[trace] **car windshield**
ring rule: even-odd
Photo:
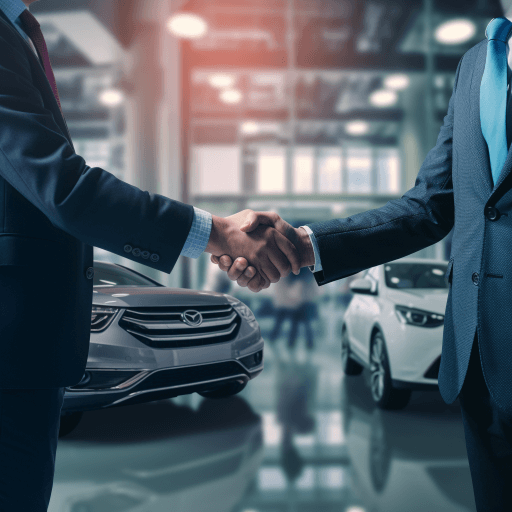
[[[125,268],[116,266],[104,265],[96,263],[94,265],[94,273],[93,286],[96,287],[132,286],[157,286],[156,284],[145,278]]]
[[[398,289],[409,288],[426,288],[445,289],[449,286],[445,276],[447,268],[447,264],[400,263],[385,264],[385,277],[386,287]]]

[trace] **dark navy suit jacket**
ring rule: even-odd
[[[493,184],[487,145],[481,131],[480,114],[480,86],[486,60],[487,42],[486,38],[466,52],[458,63],[452,95],[435,147],[430,150],[420,169],[414,186],[399,199],[393,200],[382,207],[346,218],[317,223],[310,226],[318,240],[323,272],[315,274],[319,285],[351,275],[367,268],[405,256],[440,241],[454,228],[451,254],[447,274],[450,283],[445,319],[439,385],[444,400],[450,404],[456,399],[464,382],[474,336],[477,329],[483,371],[490,393],[499,406],[512,413],[512,151],[510,151],[497,182]]]
[[[105,170],[87,165],[83,158],[75,153],[67,127],[40,62],[30,46],[0,10],[0,388],[45,388],[71,385],[78,382],[83,375],[88,355],[92,299],[92,279],[93,245],[167,273],[171,272],[186,240],[193,218],[193,208],[157,194],[151,194],[121,181]],[[127,246],[140,248],[148,258],[134,256]]]

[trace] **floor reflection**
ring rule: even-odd
[[[284,321],[277,332],[275,314],[260,315],[262,331],[268,340],[264,372],[237,397],[227,400],[211,401],[192,395],[165,401],[86,413],[79,427],[59,443],[55,482],[49,512],[211,512],[335,512],[433,512],[470,512],[475,510],[458,406],[445,406],[438,393],[416,393],[406,410],[398,412],[382,412],[373,406],[366,376],[345,379],[340,370],[340,303],[325,301],[320,304],[318,317],[310,320],[315,342],[312,351],[307,328]],[[289,341],[291,328],[295,330],[293,344]]]

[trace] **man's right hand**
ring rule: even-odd
[[[252,210],[247,210],[225,218],[212,216],[212,228],[210,238],[206,251],[217,257],[228,255],[232,260],[240,256],[254,268],[248,271],[249,276],[256,270],[257,274],[250,278],[246,285],[253,291],[258,291],[269,286],[273,283],[278,282],[281,277],[285,277],[292,271],[297,274],[300,270],[300,259],[297,249],[289,239],[273,227],[269,225],[263,225],[251,226],[250,230],[241,227],[246,224],[247,219],[251,219]]]

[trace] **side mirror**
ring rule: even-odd
[[[360,278],[362,279],[357,279],[352,282],[349,287],[353,293],[366,294],[375,295],[377,294],[376,287],[373,282],[365,278]]]

